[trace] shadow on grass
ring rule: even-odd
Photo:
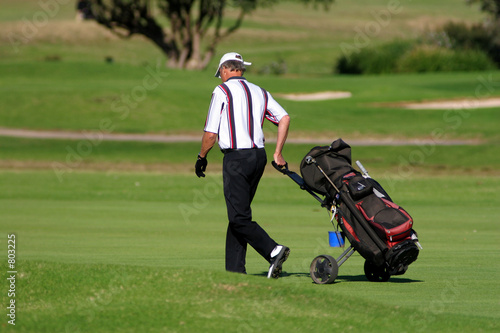
[[[355,275],[351,276],[347,275],[341,275],[335,279],[334,283],[349,282],[368,282],[368,281],[365,275]],[[416,280],[408,278],[404,278],[399,276],[392,276],[386,283],[421,283],[426,281],[420,280]],[[310,278],[310,274],[303,272],[282,272],[280,278],[295,277],[305,277]],[[256,276],[260,276],[267,277],[268,272],[263,272],[249,275]]]
[[[289,277],[309,277],[310,275],[309,273],[299,272],[295,273],[289,272],[285,272],[285,271],[281,273],[280,278]],[[250,274],[248,275],[257,276],[262,276],[267,277],[268,272],[266,271],[261,273]]]
[[[336,282],[357,282],[362,281],[366,282],[368,281],[365,275],[357,275],[351,276],[341,275],[343,276],[338,276],[335,281]],[[385,283],[416,283],[425,282],[422,280],[417,280],[395,276],[391,276],[389,280]]]

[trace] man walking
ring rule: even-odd
[[[283,263],[287,258],[290,251],[288,247],[276,243],[257,222],[252,221],[251,203],[253,199],[267,162],[266,153],[264,149],[264,136],[262,128],[264,117],[278,126],[277,144],[273,157],[277,166],[284,166],[286,163],[282,155],[282,150],[287,137],[290,119],[287,113],[273,98],[267,91],[247,81],[243,76],[247,66],[252,64],[245,62],[240,54],[233,52],[224,55],[221,59],[215,76],[222,79],[222,84],[214,88],[202,139],[201,148],[195,167],[197,177],[204,177],[207,164],[207,155],[217,140],[220,148],[224,154],[223,163],[223,175],[224,193],[229,223],[226,238],[226,271],[246,273],[245,263],[247,244],[251,245],[270,265],[267,277],[279,278]]]

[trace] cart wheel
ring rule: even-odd
[[[376,282],[384,282],[388,281],[391,275],[389,273],[385,267],[381,266],[377,266],[372,263],[368,261],[365,261],[364,267],[365,275],[369,281]]]
[[[332,284],[338,275],[338,265],[335,259],[328,255],[320,255],[315,258],[312,262],[310,267],[310,271],[311,277],[314,282],[318,284]]]

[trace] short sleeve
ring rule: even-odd
[[[266,118],[270,121],[277,125],[284,116],[288,115],[288,114],[282,106],[277,102],[275,100],[270,93],[266,91],[267,97],[267,107],[265,115]]]
[[[219,132],[220,121],[221,119],[221,114],[225,104],[225,98],[218,87],[213,91],[206,121],[204,131],[208,132],[217,133]]]

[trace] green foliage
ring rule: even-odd
[[[354,74],[373,74],[403,72],[463,71],[480,70],[495,68],[500,64],[500,21],[496,18],[491,22],[470,24],[463,21],[450,21],[441,28],[426,34],[420,40],[401,42],[391,42],[379,45],[370,45],[356,49],[350,54],[345,53],[337,60],[336,69],[337,73]],[[482,1],[482,9],[497,16],[499,10],[498,1]]]
[[[282,75],[287,73],[287,65],[285,60],[281,57],[279,57],[278,60],[272,62],[268,64],[261,67],[258,72],[260,74],[266,75],[267,74],[278,75]]]
[[[449,22],[443,26],[442,30],[437,32],[442,38],[447,40],[446,46],[451,49],[459,51],[464,50],[477,50],[485,53],[498,65],[500,65],[500,40],[498,36],[500,36],[500,30],[493,24],[484,24],[482,23],[470,25],[470,26],[464,23]]]
[[[477,50],[469,50],[457,51],[444,48],[431,47],[423,45],[415,48],[398,59],[397,68],[397,72],[416,72],[420,73],[427,72],[439,72],[462,71],[492,70],[496,68],[495,64],[489,58],[485,53]]]
[[[287,66],[287,74],[314,75],[330,75],[335,59],[343,53],[339,45],[343,42],[353,43],[358,27],[363,29],[365,23],[375,20],[373,13],[385,12],[389,3],[399,3],[385,0],[366,0],[333,4],[329,11],[324,11],[320,5],[316,11],[312,5],[306,6],[298,0],[278,3],[271,8],[258,8],[255,13],[246,17],[238,32],[221,41],[207,71],[214,72],[221,55],[226,52],[236,50],[254,63],[253,67],[257,69],[275,59],[276,53],[283,56]],[[45,6],[43,1],[2,0],[0,19],[3,28],[0,32],[0,57],[2,61],[25,62],[41,61],[44,57],[58,55],[62,62],[80,64],[82,61],[99,64],[107,57],[112,57],[116,64],[130,64],[139,65],[144,63],[165,64],[165,58],[162,51],[145,38],[136,37],[122,39],[112,35],[94,21],[75,22],[75,9],[74,2],[56,2],[55,8]],[[415,30],[424,30],[429,20],[440,22],[446,17],[471,23],[479,20],[484,16],[478,11],[472,10],[461,0],[447,0],[439,1],[423,0],[405,7],[401,14],[391,16],[390,24],[382,28],[378,34],[372,38],[373,45],[404,36],[415,36]],[[236,20],[239,11],[228,2],[227,13],[223,23],[223,28],[229,28]],[[44,7],[56,9],[50,12],[48,25],[42,20]],[[36,30],[25,36],[23,32],[31,32],[29,22],[35,23]],[[161,25],[167,25],[166,19],[161,19]],[[408,24],[408,20],[412,20],[416,24]],[[202,50],[206,47],[204,42]]]
[[[500,0],[466,0],[466,2],[470,4],[473,3],[480,3],[481,5],[481,10],[488,13],[494,17],[496,19],[500,18]]]
[[[450,41],[450,48],[459,49],[479,49],[486,50],[491,43],[493,37],[491,31],[482,24],[478,24],[468,25],[462,22],[456,22],[450,21],[443,26],[442,31]]]
[[[470,71],[492,70],[497,68],[496,66],[486,53],[476,48],[450,49],[445,46],[451,42],[439,35],[434,36],[437,46],[423,44],[418,41],[396,41],[385,44],[363,48],[358,53],[354,52],[348,55],[343,55],[338,61],[336,67],[336,72],[344,74],[369,74],[429,72]]]
[[[398,59],[413,46],[413,41],[402,41],[398,40],[385,44],[363,48],[358,52],[354,52],[347,55],[345,54],[341,56],[336,65],[336,72],[343,74],[373,74],[392,73],[396,71]]]
[[[240,29],[245,18],[259,7],[268,7],[275,4],[278,0],[239,0],[227,2],[223,0],[188,1],[176,0],[159,0],[155,1],[133,0],[124,1],[120,0],[91,0],[93,19],[104,27],[123,37],[129,37],[136,34],[145,38],[162,51],[167,58],[167,66],[172,68],[191,69],[205,69],[215,55],[217,46],[220,42]],[[334,0],[301,0],[306,3],[312,2],[314,6],[321,4],[327,9]],[[234,22],[226,28],[225,25],[233,19],[227,17],[230,10],[236,10],[238,13]]]

